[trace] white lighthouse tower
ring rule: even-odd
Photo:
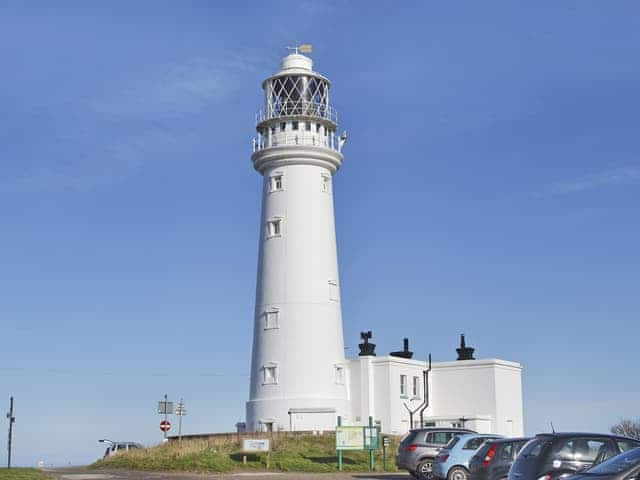
[[[265,104],[257,119],[257,137],[254,141],[252,159],[254,167],[263,177],[263,187],[250,391],[247,407],[247,431],[333,429],[338,415],[349,415],[347,370],[345,365],[333,201],[332,178],[344,159],[340,151],[347,135],[336,137],[337,115],[329,103],[329,80],[312,69],[312,59],[296,51],[284,58],[279,72],[263,81]]]

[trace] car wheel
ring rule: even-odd
[[[419,463],[417,469],[418,478],[425,480],[433,480],[433,475],[432,470],[433,460],[427,459]]]
[[[447,476],[447,480],[468,480],[469,474],[467,470],[463,467],[453,467],[449,472]]]

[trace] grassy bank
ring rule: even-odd
[[[266,470],[266,454],[248,455],[246,465],[243,464],[241,445],[238,441],[226,439],[212,439],[210,440],[184,440],[180,443],[172,441],[152,448],[120,454],[97,462],[92,467],[99,468],[117,468],[160,471],[222,472],[248,470]],[[304,472],[336,472],[338,459],[335,447],[335,437],[331,434],[319,436],[286,436],[280,435],[272,440],[272,450],[269,469],[281,471]],[[369,453],[364,451],[349,451],[344,453],[343,462],[345,471],[367,471],[369,466]],[[387,471],[396,471],[394,462],[397,445],[397,440],[392,438],[392,444],[387,450]],[[376,471],[383,471],[382,450],[377,450],[375,453]]]
[[[3,468],[0,471],[0,480],[50,480],[53,478],[44,472],[39,470],[28,468],[13,468],[9,469]]]

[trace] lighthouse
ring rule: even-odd
[[[335,428],[337,417],[349,415],[348,374],[344,354],[332,180],[343,160],[342,148],[347,136],[337,134],[337,113],[329,102],[330,80],[313,70],[313,60],[300,52],[310,50],[310,46],[298,48],[282,59],[280,71],[263,81],[264,107],[257,115],[257,135],[253,142],[252,163],[262,177],[262,208],[259,232],[259,249],[249,401],[246,406],[246,427],[248,431],[301,430],[323,430]]]

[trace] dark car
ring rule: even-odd
[[[471,459],[469,463],[470,480],[501,480],[506,479],[510,468],[522,447],[531,439],[529,438],[510,438],[489,441],[484,443]]]
[[[523,447],[509,471],[508,480],[556,480],[561,477],[588,469],[597,463],[620,453],[640,446],[640,441],[614,435],[583,433],[555,433],[551,434],[539,434]]]
[[[581,473],[575,474],[570,480],[593,480],[595,476],[599,480],[625,480],[640,479],[640,448],[634,448],[611,458]]]
[[[406,470],[414,477],[428,479],[432,478],[432,468],[433,462],[442,448],[453,438],[458,435],[468,433],[477,433],[471,430],[455,428],[438,428],[434,427],[411,430],[407,436],[402,440],[398,448],[396,460],[396,464],[398,468]]]

